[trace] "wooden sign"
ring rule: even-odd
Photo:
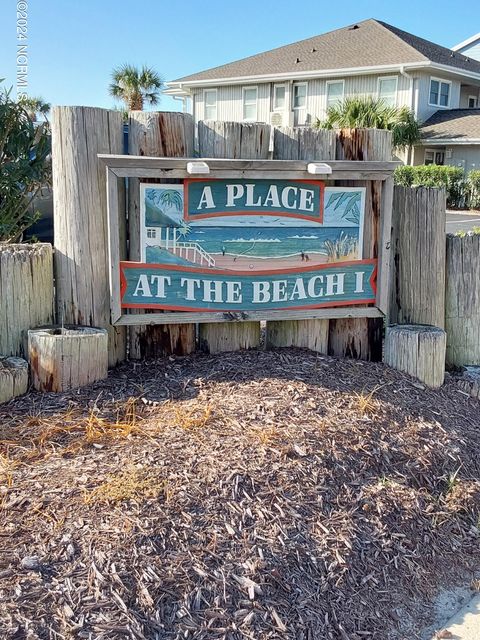
[[[141,185],[142,221],[142,264],[127,262],[121,264],[121,288],[122,308],[178,310],[185,311],[252,311],[258,309],[304,309],[373,303],[375,299],[376,260],[362,261],[362,247],[365,189],[361,187],[326,187],[322,181],[256,180],[189,180],[183,184]]]
[[[207,160],[209,176],[191,177],[187,164],[197,165],[199,160],[113,156],[103,156],[107,166],[113,324],[130,324],[204,322],[222,322],[226,320],[297,319],[356,317],[378,317],[385,313],[388,297],[392,172],[397,163],[330,161],[329,183],[310,175],[306,162],[292,161]],[[118,213],[118,181],[126,177],[163,178],[161,184],[141,183],[140,188],[140,262],[120,261],[119,238],[115,227]],[[365,220],[365,180],[383,181],[380,223],[373,227],[373,219]],[[379,249],[371,252],[373,228]],[[349,180],[349,186],[333,186],[335,180]]]

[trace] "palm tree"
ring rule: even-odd
[[[37,122],[37,115],[42,115],[46,121],[47,120],[47,116],[50,110],[51,105],[43,100],[43,98],[39,97],[34,97],[24,96],[18,100],[19,104],[24,107],[28,114],[30,118],[33,122]]]
[[[151,68],[144,66],[140,69],[132,65],[125,64],[120,67],[116,68],[112,71],[112,82],[109,87],[109,93],[114,97],[123,101],[128,110],[143,110],[144,102],[155,106],[159,101],[159,93],[163,86],[163,79]]]
[[[393,146],[397,148],[405,148],[418,142],[420,135],[419,125],[413,113],[406,107],[400,107],[390,106],[381,100],[370,97],[350,97],[335,105],[328,108],[326,121],[317,120],[314,128],[371,128],[386,129],[392,131],[392,138]]]

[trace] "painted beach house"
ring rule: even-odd
[[[370,19],[352,25],[168,82],[167,94],[183,98],[195,120],[218,120],[268,123],[275,126],[308,126],[325,116],[328,107],[348,96],[370,95],[380,98],[387,104],[410,107],[423,125],[423,142],[407,155],[406,161],[417,164],[427,163],[463,165],[466,170],[480,167],[480,60],[476,47],[480,48],[480,33],[476,38],[453,49],[438,45],[375,19]]]

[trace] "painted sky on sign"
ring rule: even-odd
[[[372,0],[344,0],[341,4],[304,0],[300,7],[295,7],[290,0],[243,0],[241,4],[219,0],[185,0],[181,4],[164,0],[136,6],[126,0],[45,0],[41,2],[28,2],[29,52],[29,95],[40,95],[53,104],[98,106],[110,108],[115,104],[107,91],[112,67],[126,62],[151,65],[169,80],[232,61],[373,17],[440,44],[451,46],[478,32],[480,21],[480,3],[476,0],[457,0],[454,5],[448,0],[404,0],[399,3],[379,3]],[[0,4],[0,78],[6,78],[6,87],[15,85],[16,27],[16,1],[4,0]],[[167,110],[181,110],[181,103],[164,95],[160,107]]]

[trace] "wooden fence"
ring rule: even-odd
[[[25,357],[27,352],[27,331],[33,327],[52,323],[54,315],[53,256],[51,244],[40,243],[31,245],[23,244],[0,245],[0,356],[12,356]]]
[[[445,327],[447,334],[447,349],[446,360],[448,366],[480,365],[480,235],[453,236],[447,236],[446,267],[446,302]]]
[[[110,326],[109,307],[109,262],[106,224],[105,173],[97,159],[97,153],[123,153],[123,122],[118,112],[82,107],[60,107],[54,109],[52,126],[55,203],[55,231],[58,322],[104,327],[109,331],[109,360],[112,365],[125,359],[189,353],[199,347],[212,352],[258,346],[260,339],[259,322],[201,324],[198,328],[192,323],[169,325],[146,325],[127,328]],[[445,238],[444,193],[437,190],[395,188],[392,240],[395,260],[392,274],[390,322],[426,323],[444,327],[445,307]],[[272,133],[269,125],[220,122],[199,122],[197,144],[199,157],[300,160],[391,160],[391,136],[389,132],[374,130],[342,130],[338,132],[300,128],[275,128]],[[375,318],[348,318],[333,320],[266,321],[266,346],[304,346],[328,354],[374,360],[381,360],[384,322]],[[193,157],[194,127],[190,114],[130,112],[128,150],[131,155],[165,157]],[[121,189],[118,195],[121,208],[118,222],[122,255],[131,260],[140,258],[140,210],[139,179],[129,179],[127,197]],[[379,252],[380,184],[365,181],[367,189],[363,254],[365,258],[378,258]],[[158,183],[163,180],[149,178],[145,181]],[[349,185],[344,181],[335,184]]]

